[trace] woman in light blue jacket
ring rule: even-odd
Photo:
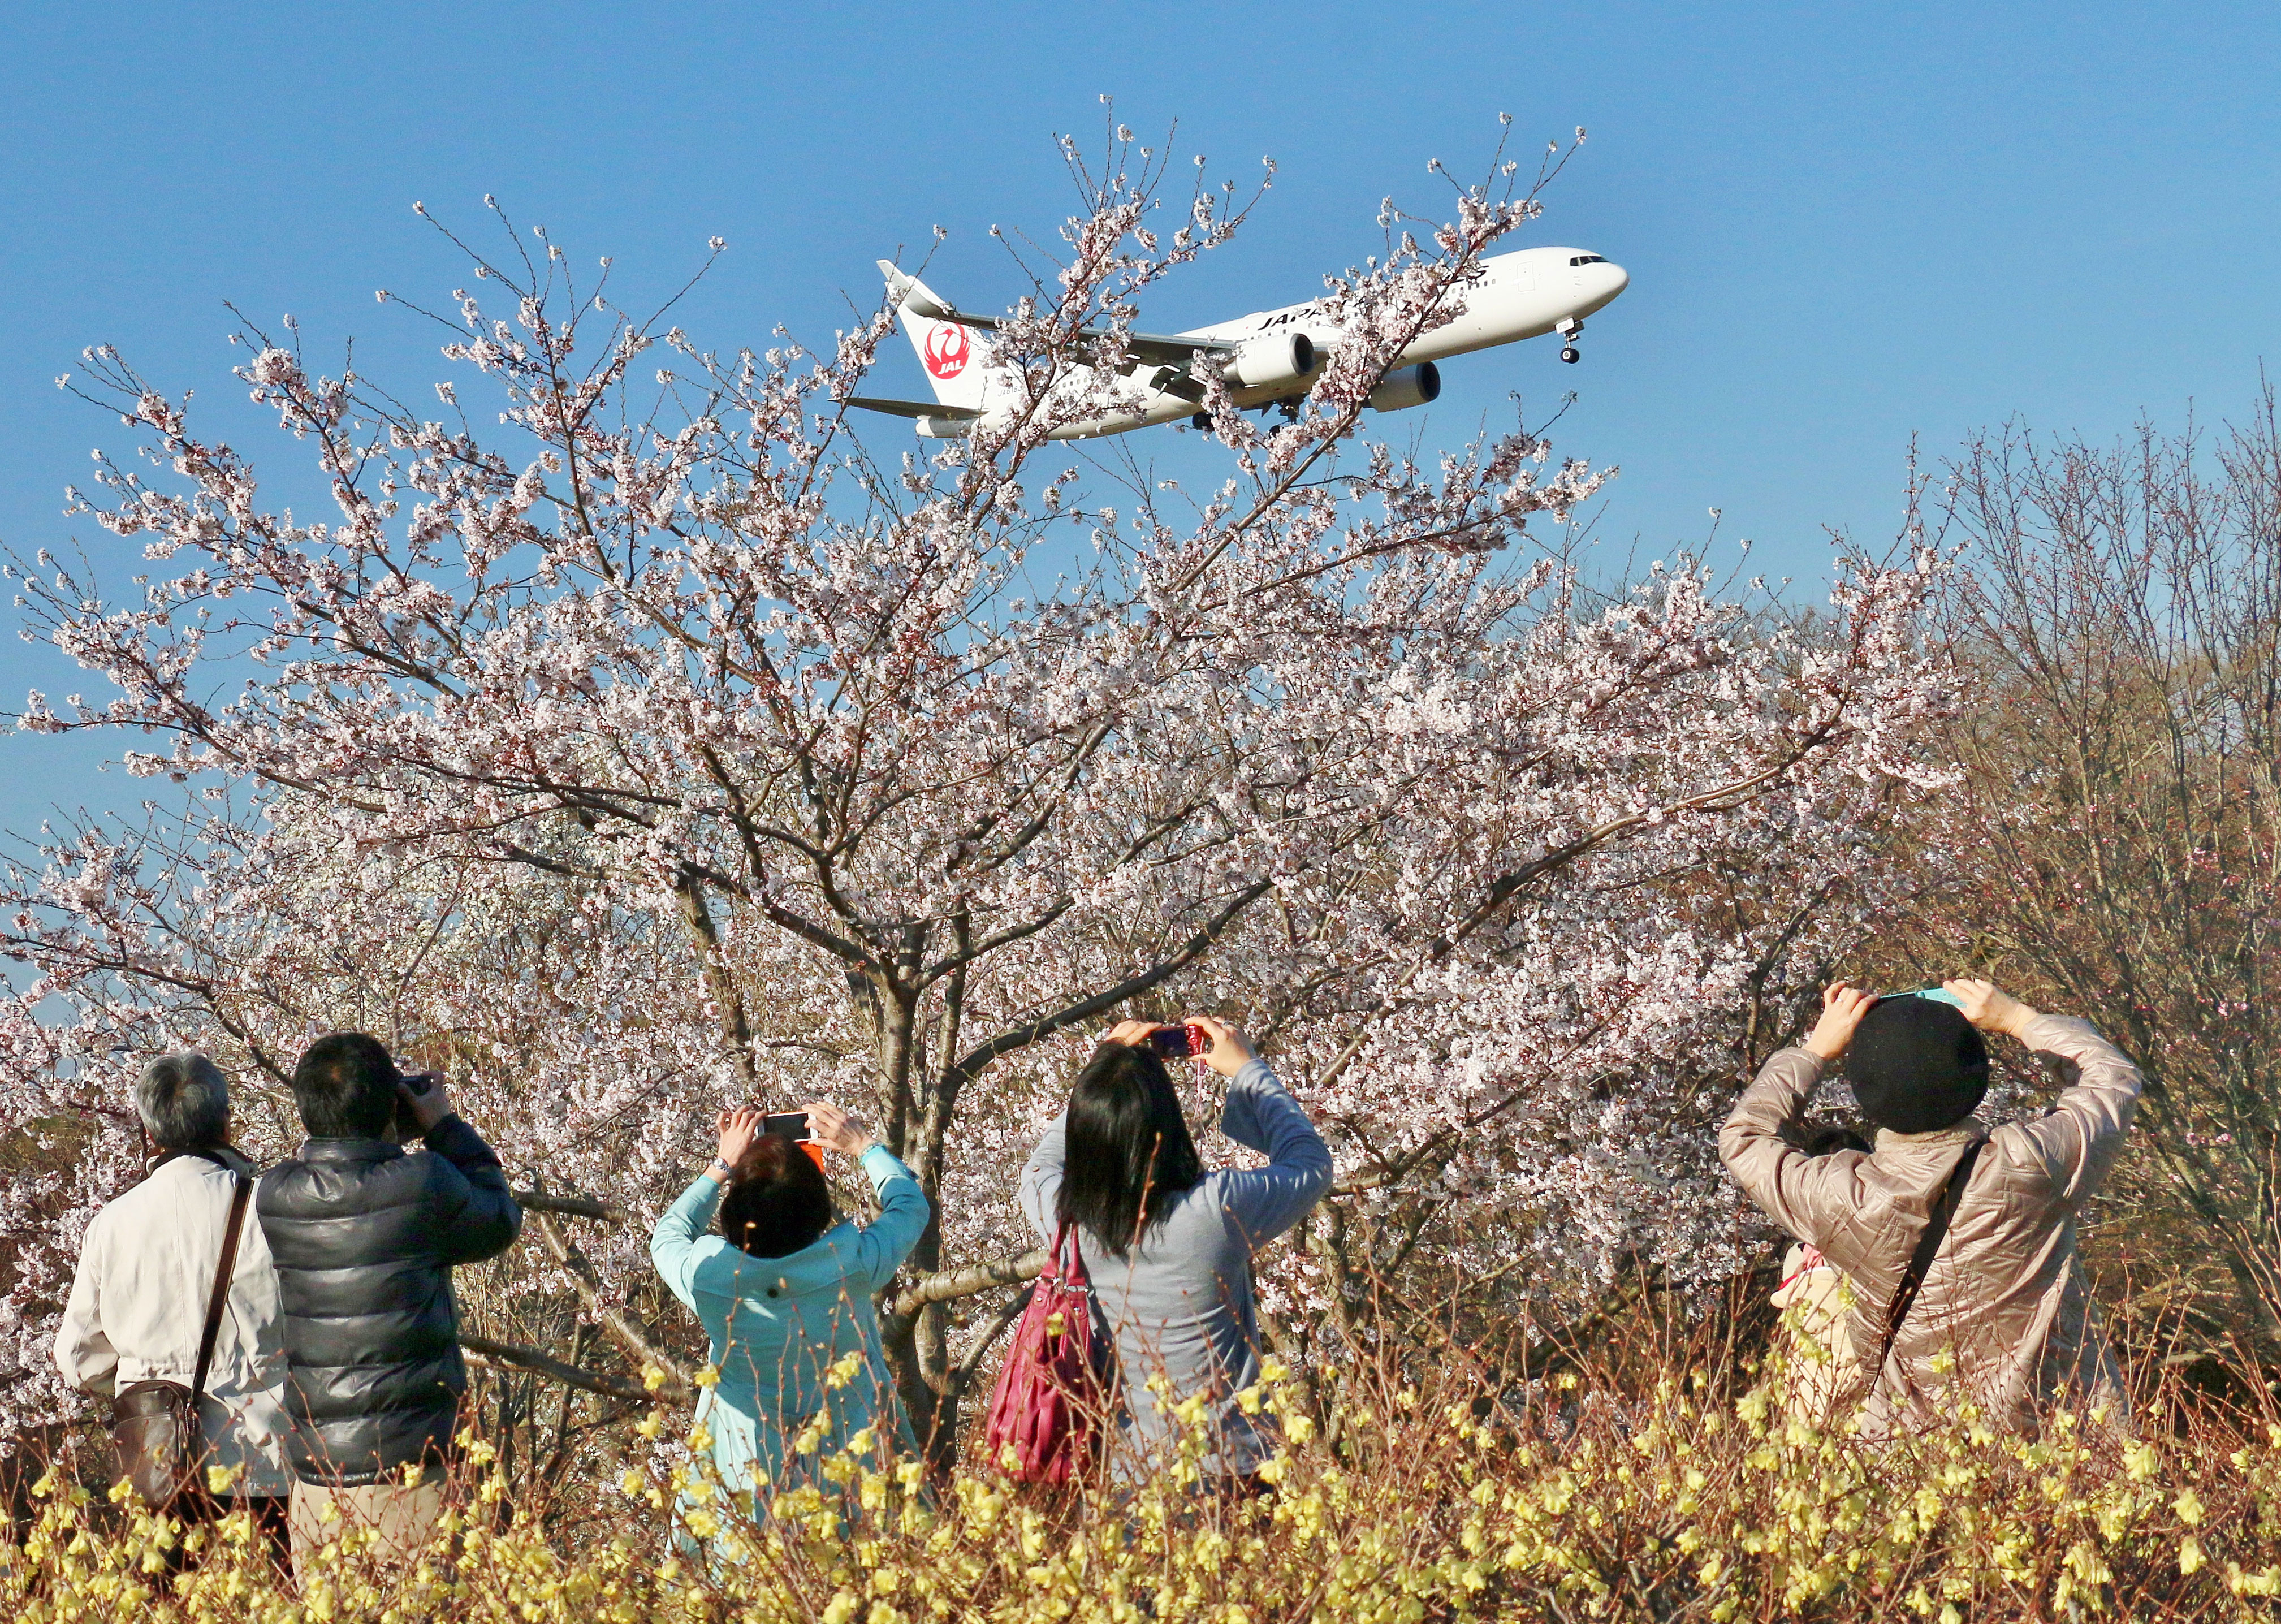
[[[762,1113],[746,1109],[721,1114],[716,1158],[660,1219],[651,1239],[651,1257],[673,1295],[701,1318],[719,1381],[700,1399],[696,1418],[712,1435],[712,1456],[728,1491],[769,1491],[806,1479],[816,1463],[845,1449],[868,1427],[880,1442],[910,1453],[916,1447],[886,1366],[873,1301],[916,1244],[929,1218],[929,1204],[910,1171],[833,1105],[817,1101],[804,1106],[815,1142],[856,1159],[877,1191],[879,1214],[868,1226],[834,1218],[820,1166],[789,1136],[761,1133]],[[799,1440],[821,1418],[818,1446],[802,1455]],[[833,1367],[853,1358],[853,1378],[834,1386]],[[723,1233],[707,1234],[718,1209]]]

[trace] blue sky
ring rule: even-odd
[[[723,347],[762,341],[774,323],[820,339],[876,297],[871,260],[949,228],[929,281],[964,304],[993,308],[1017,290],[992,222],[1048,236],[1074,197],[1051,140],[1064,130],[1097,143],[1106,92],[1121,119],[1244,185],[1272,154],[1280,173],[1243,237],[1170,286],[1143,316],[1158,331],[1309,296],[1321,275],[1374,251],[1381,196],[1430,213],[1445,195],[1426,160],[1477,174],[1510,111],[1524,151],[1584,124],[1591,139],[1551,194],[1539,240],[1589,246],[1631,271],[1631,290],[1591,324],[1574,368],[1545,341],[1450,362],[1440,404],[1385,426],[1453,444],[1519,394],[1535,421],[1574,389],[1558,449],[1623,468],[1598,523],[1604,547],[1657,556],[1703,541],[1720,507],[1718,558],[1748,536],[1758,568],[1813,584],[1827,573],[1829,526],[1880,540],[1896,527],[1911,436],[1937,459],[1971,429],[2008,418],[2107,437],[2146,414],[2169,427],[2241,410],[2281,343],[2281,116],[2272,95],[2281,10],[2231,5],[209,5],[110,10],[17,2],[0,21],[0,93],[9,111],[0,179],[0,541],[20,552],[78,539],[120,581],[136,567],[125,548],[60,513],[62,491],[118,427],[52,387],[85,344],[111,341],[162,388],[193,387],[265,468],[300,469],[295,449],[249,419],[228,373],[226,298],[263,320],[292,311],[319,356],[352,335],[367,368],[415,385],[441,372],[428,336],[374,304],[377,286],[431,298],[461,281],[460,265],[409,206],[479,229],[485,191],[580,255],[616,255],[621,291],[671,286],[719,233],[731,249],[687,312],[692,332]],[[0,828],[29,829],[51,804],[128,805],[143,786],[96,769],[104,745],[0,739]],[[80,685],[56,655],[0,641],[0,702]],[[1210,448],[1170,434],[1140,449],[1187,480],[1210,476]],[[899,346],[878,379],[881,393],[918,392],[918,368]]]

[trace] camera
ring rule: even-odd
[[[396,1102],[391,1134],[399,1142],[407,1142],[422,1138],[424,1132],[411,1111],[408,1102],[399,1096]],[[425,1071],[410,1073],[399,1073],[397,1080],[414,1096],[426,1096],[441,1079],[439,1074]]]
[[[1202,1056],[1212,1047],[1209,1032],[1199,1024],[1189,1024],[1157,1027],[1148,1034],[1147,1041],[1151,1049],[1162,1059],[1178,1059]]]
[[[804,1143],[809,1140],[808,1114],[805,1111],[764,1114],[761,1125],[762,1134],[781,1134]]]

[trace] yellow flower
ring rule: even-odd
[[[716,1367],[707,1364],[700,1369],[692,1378],[693,1384],[701,1388],[710,1388],[717,1386],[720,1377]],[[653,1392],[661,1382],[653,1384],[648,1383],[649,1371],[645,1370],[645,1380]]]
[[[642,1374],[643,1382],[646,1390],[653,1393],[659,1391],[665,1384],[668,1379],[667,1373],[662,1369],[653,1365],[645,1366]]]
[[[236,1480],[236,1473],[234,1468],[222,1465],[214,1465],[207,1468],[206,1474],[208,1491],[213,1495],[218,1496],[227,1493]]]
[[[2184,1523],[2190,1527],[2197,1527],[2205,1514],[2205,1508],[2190,1484],[2182,1489],[2172,1504],[2173,1509]]]
[[[2184,1538],[2180,1546],[2178,1558],[2179,1568],[2182,1574],[2191,1576],[2203,1565],[2205,1558],[2197,1538],[2190,1535]]]

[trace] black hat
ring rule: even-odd
[[[1861,1019],[1845,1056],[1845,1075],[1863,1114],[1874,1125],[1907,1134],[1931,1132],[1954,1125],[1970,1115],[1983,1099],[1989,1082],[1989,1056],[1981,1034],[1955,1006],[1937,1000],[1908,994],[1881,998]]]

